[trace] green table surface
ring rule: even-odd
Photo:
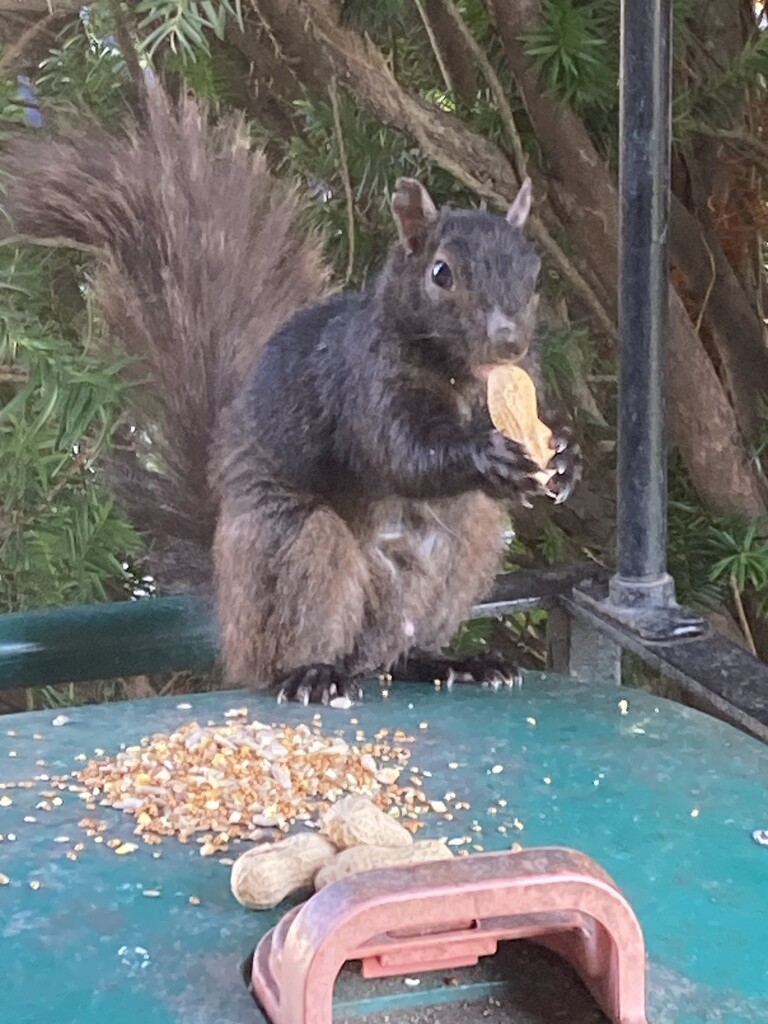
[[[413,763],[429,773],[428,796],[439,800],[449,789],[472,805],[451,823],[436,816],[422,834],[475,835],[487,850],[506,849],[514,842],[577,847],[598,860],[625,892],[642,922],[648,951],[649,1021],[653,1024],[768,1022],[768,849],[754,840],[753,831],[768,827],[768,748],[717,720],[639,691],[583,684],[559,676],[529,674],[520,690],[495,692],[464,686],[445,693],[416,684],[396,684],[386,700],[374,685],[363,704],[348,711],[322,709],[324,729],[372,734],[384,725],[414,734]],[[311,719],[317,709],[276,705],[272,698],[239,691],[67,709],[68,723],[54,727],[55,710],[0,718],[0,794],[13,800],[0,808],[0,871],[11,880],[0,888],[0,934],[3,956],[0,1021],[64,1024],[265,1024],[243,981],[243,964],[259,938],[290,905],[257,914],[239,907],[229,892],[229,867],[171,839],[122,857],[82,836],[83,801],[66,789],[52,811],[36,809],[49,776],[81,767],[76,755],[108,751],[191,720],[222,721],[227,708],[247,706],[261,721],[297,723]],[[559,1019],[577,1024],[602,1020],[580,987],[551,955],[516,942],[447,983],[444,972],[423,976],[416,987],[398,979],[365,983],[352,965],[344,970],[335,990],[339,1020],[471,1022],[475,1006],[478,1020],[542,1023]],[[132,838],[133,818],[101,806],[97,815],[110,823],[110,835]],[[65,856],[80,839],[87,845],[76,861]]]

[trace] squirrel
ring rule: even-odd
[[[518,670],[497,653],[453,661],[443,652],[492,582],[502,560],[504,509],[543,493],[526,450],[494,429],[486,407],[486,377],[494,364],[518,363],[539,383],[537,313],[540,260],[524,232],[532,201],[527,179],[504,215],[476,209],[437,208],[425,187],[415,179],[398,179],[390,204],[398,235],[377,278],[360,290],[332,289],[320,239],[302,225],[304,207],[295,186],[274,176],[262,151],[251,148],[244,119],[229,113],[214,124],[206,103],[187,95],[173,102],[157,84],[146,91],[144,117],[118,135],[99,129],[19,130],[5,139],[0,157],[9,229],[26,241],[72,245],[98,254],[95,293],[112,347],[133,357],[143,420],[157,429],[116,448],[112,483],[136,525],[152,537],[153,574],[172,591],[196,590],[213,594],[225,676],[231,684],[275,689],[280,699],[327,703],[336,697],[360,699],[362,677],[379,671],[414,680],[512,681]],[[566,500],[581,475],[581,453],[569,424],[545,410],[539,414],[553,431],[553,499]]]

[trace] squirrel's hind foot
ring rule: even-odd
[[[513,687],[521,684],[522,678],[519,666],[496,650],[492,650],[460,658],[420,651],[412,651],[394,666],[391,673],[394,679],[427,682],[437,681],[449,688],[455,683],[469,684],[499,688],[503,686]]]
[[[329,664],[318,663],[297,668],[284,675],[277,685],[278,689],[277,702],[294,702],[304,704],[322,704],[327,705],[337,698],[347,699],[356,702],[362,700],[362,690],[357,679]]]

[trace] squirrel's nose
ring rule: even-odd
[[[518,324],[495,307],[487,316],[487,334],[490,344],[499,354],[509,358],[524,354],[526,349],[525,332],[520,329]]]

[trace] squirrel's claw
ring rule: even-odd
[[[298,668],[285,675],[280,682],[277,697],[278,703],[293,702],[304,704],[318,704],[329,705],[334,699],[341,698],[357,702],[362,699],[362,690],[357,680],[349,676],[330,664],[316,664]]]
[[[460,658],[455,658],[441,654],[431,654],[427,652],[411,652],[391,669],[393,678],[410,681],[437,681],[450,690],[455,684],[479,685],[495,689],[519,686],[522,681],[521,673],[516,664],[497,651],[492,650]]]
[[[551,446],[554,450],[554,454],[547,465],[547,470],[554,470],[554,475],[547,483],[547,493],[554,501],[556,505],[564,503],[572,494],[582,475],[582,453],[579,444],[574,440],[571,428],[566,425],[553,430]]]
[[[494,650],[469,656],[463,659],[452,661],[447,674],[446,685],[449,689],[455,682],[473,684],[498,689],[503,686],[511,688],[522,684],[522,676],[519,667],[499,652]]]
[[[536,478],[539,467],[529,456],[521,444],[506,437],[494,429],[484,441],[479,451],[475,452],[475,465],[483,478],[486,492],[501,500],[517,500],[526,507],[531,507],[531,499],[546,493]]]

